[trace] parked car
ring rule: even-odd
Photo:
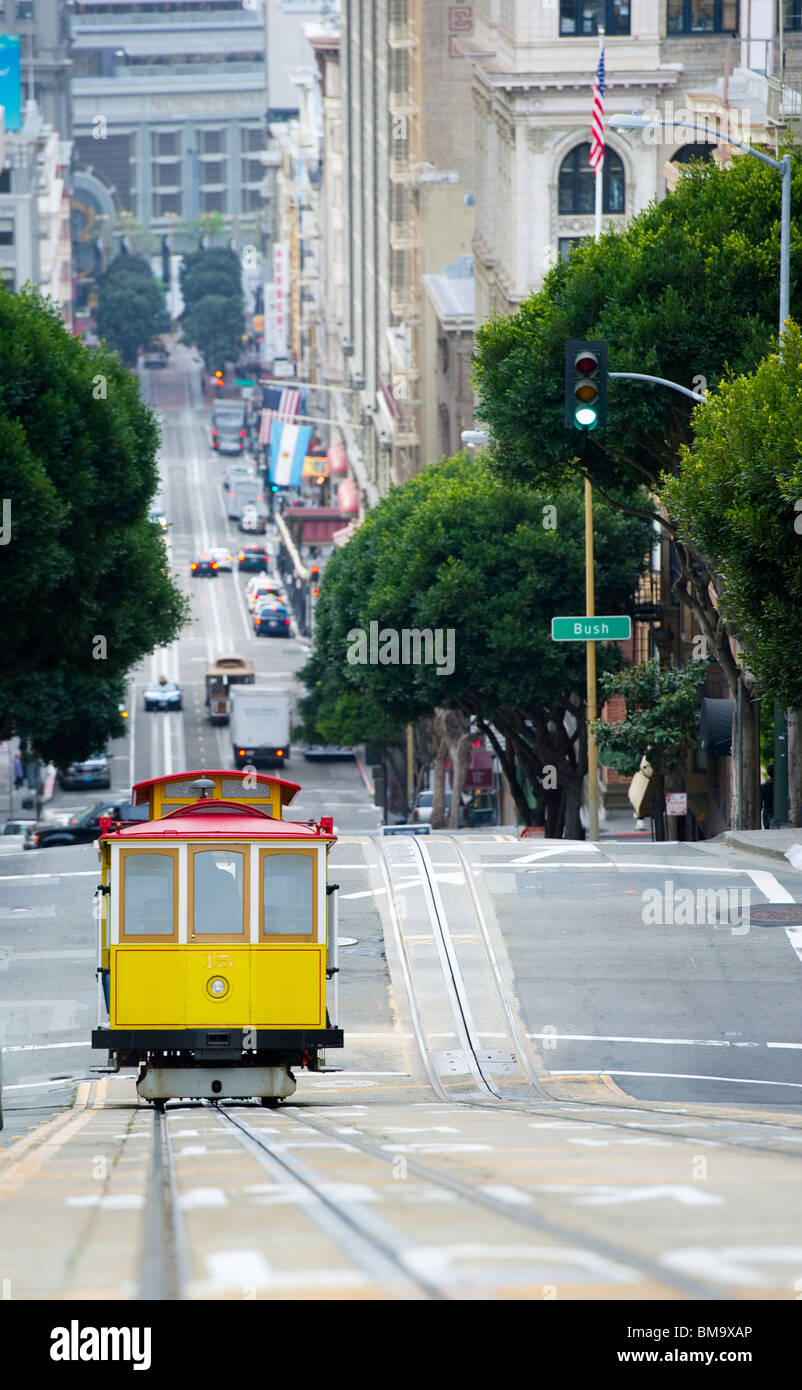
[[[420,793],[411,817],[412,823],[430,823],[432,818],[433,800],[433,790],[424,790]],[[451,790],[446,790],[445,795],[445,805],[446,815],[449,811],[451,803]]]
[[[291,634],[291,624],[288,610],[281,604],[272,602],[263,605],[255,611],[253,621],[254,629],[256,636],[282,636],[288,638]]]
[[[149,520],[153,523],[158,524],[162,531],[166,531],[169,525],[169,523],[164,512],[157,508],[153,508],[149,514]]]
[[[111,788],[111,773],[108,758],[103,754],[98,754],[86,760],[72,763],[67,768],[58,770],[58,783],[64,789],[82,788],[88,786],[103,789]]]
[[[192,577],[199,577],[203,576],[212,577],[216,577],[218,573],[218,564],[213,558],[207,555],[200,555],[191,562],[191,573]]]
[[[157,709],[174,710],[182,710],[182,695],[180,685],[163,677],[147,686],[144,693],[144,706],[147,713]]]
[[[23,845],[24,850],[93,842],[98,836],[100,831],[100,817],[107,816],[124,821],[139,821],[147,819],[147,806],[134,806],[129,802],[98,801],[66,820],[60,821],[43,820],[32,824],[28,827]]]
[[[308,745],[304,751],[304,757],[308,760],[352,760],[355,755],[355,749],[350,746],[326,745]]]
[[[211,559],[217,563],[218,571],[232,571],[235,562],[234,557],[229,551],[227,547],[211,547],[209,553]]]
[[[241,547],[238,556],[238,566],[240,571],[262,571],[267,569],[268,563],[268,554],[264,545],[258,544],[252,544]]]
[[[5,821],[2,831],[3,836],[14,836],[25,835],[29,827],[35,823],[34,818],[17,818],[11,817]]]

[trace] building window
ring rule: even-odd
[[[226,212],[226,195],[225,190],[217,190],[213,191],[205,189],[201,189],[201,212]]]
[[[11,293],[15,293],[15,277],[13,269],[4,268],[0,268],[0,283],[5,291]]]
[[[260,189],[246,187],[242,189],[242,205],[244,213],[257,210],[261,208],[264,201]]]
[[[163,132],[156,131],[151,133],[151,154],[156,157],[175,156],[180,153],[179,143],[179,132],[175,131]]]
[[[608,35],[628,35],[630,31],[630,0],[561,0],[560,9],[560,36],[585,36],[597,34],[599,27],[603,28]]]
[[[164,189],[168,188],[177,189],[181,188],[181,166],[179,161],[169,163],[154,163],[151,168],[151,176],[153,187],[157,189]]]
[[[250,159],[243,159],[241,162],[242,166],[241,177],[243,183],[248,183],[261,182],[265,176],[265,169],[260,160]]]
[[[10,246],[14,244],[14,233],[15,227],[13,218],[0,217],[0,246]]]
[[[207,130],[198,130],[198,146],[200,154],[219,154],[224,151],[223,134],[222,128]]]
[[[225,174],[225,161],[221,160],[210,160],[201,162],[200,167],[201,181],[204,186],[215,185],[224,185],[226,181]]]
[[[180,192],[155,194],[153,198],[153,216],[158,218],[174,214],[180,216],[182,212]]]
[[[697,143],[684,145],[671,157],[671,163],[686,164],[696,160],[711,161],[715,146],[707,143]]]
[[[34,16],[34,7],[33,0],[16,0],[16,20],[33,20]]]
[[[266,147],[266,133],[262,127],[241,127],[241,146],[242,150],[247,152],[260,151]]]
[[[736,0],[667,0],[667,34],[730,33],[737,32],[738,5]]]
[[[783,23],[784,29],[797,31],[802,30],[802,0],[784,0],[784,19]]]
[[[579,245],[590,238],[578,236],[572,237],[560,237],[558,240],[558,246],[559,260],[562,262],[568,262],[574,249]]]
[[[590,143],[586,142],[575,147],[563,160],[559,170],[558,208],[560,215],[593,213],[595,209],[595,172],[589,164]],[[625,205],[625,175],[620,157],[608,147],[605,152],[603,176],[603,213],[623,213]]]

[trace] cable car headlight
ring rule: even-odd
[[[214,999],[222,999],[229,993],[229,983],[224,977],[216,976],[210,979],[207,984],[207,991]]]

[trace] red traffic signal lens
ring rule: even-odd
[[[598,358],[592,353],[586,351],[578,355],[575,362],[575,369],[583,375],[590,375],[599,369]]]

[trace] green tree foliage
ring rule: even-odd
[[[696,660],[683,667],[662,668],[656,659],[604,675],[600,683],[603,701],[621,695],[626,703],[627,717],[619,723],[592,722],[602,764],[630,777],[637,772],[644,754],[657,773],[680,766],[693,746],[699,718],[697,694],[708,664],[708,660]]]
[[[186,310],[191,312],[200,300],[211,294],[218,295],[236,302],[241,310],[243,301],[241,267],[239,257],[231,249],[216,248],[209,250],[201,250],[183,257],[180,272],[181,291]]]
[[[667,479],[662,493],[680,525],[680,535],[699,549],[719,574],[721,612],[744,647],[746,661],[762,690],[793,709],[802,708],[802,649],[796,635],[802,604],[802,371],[802,333],[793,323],[784,338],[782,359],[772,354],[755,371],[721,383],[720,390],[694,413],[695,437],[691,447],[682,449],[679,476]]]
[[[480,399],[479,414],[494,436],[493,465],[502,477],[543,487],[582,474],[590,477],[598,496],[614,496],[616,488],[637,479],[653,492],[655,518],[675,542],[680,568],[673,592],[689,605],[735,699],[742,679],[746,698],[753,699],[753,686],[738,667],[716,594],[717,576],[695,545],[678,537],[678,521],[666,506],[664,480],[679,471],[681,447],[692,443],[692,402],[668,388],[630,381],[609,381],[607,426],[586,434],[564,428],[564,344],[571,339],[602,339],[608,343],[610,370],[649,373],[692,387],[714,388],[729,374],[753,370],[776,341],[778,308],[781,180],[774,170],[747,156],[736,156],[726,169],[699,163],[683,175],[673,193],[632,220],[622,233],[609,233],[574,250],[569,264],[559,264],[514,316],[490,320],[477,334],[476,378]],[[792,154],[791,312],[799,318],[802,281],[802,243],[796,215],[802,206],[802,152]],[[744,729],[744,824],[759,825],[759,751],[751,720]]]
[[[223,367],[226,362],[237,362],[241,351],[243,327],[242,306],[233,299],[214,294],[197,301],[191,309],[185,310],[183,317],[184,341],[195,345],[201,353],[208,370],[216,370]]]
[[[135,365],[138,350],[144,347],[151,338],[169,330],[170,325],[162,291],[153,276],[148,262],[140,258],[122,255],[112,261],[102,281],[96,315],[98,332],[110,348],[118,352],[125,365]]]
[[[531,819],[519,773],[540,784],[551,813],[550,833],[580,833],[578,815],[586,757],[583,717],[585,658],[583,644],[551,642],[551,616],[584,612],[583,502],[577,487],[547,493],[500,484],[484,463],[462,454],[429,467],[374,508],[349,543],[329,561],[321,590],[313,655],[302,674],[310,693],[301,705],[308,737],[336,742],[391,739],[405,725],[446,706],[475,717],[485,727],[501,758],[524,819]],[[620,611],[636,585],[650,541],[648,525],[601,506],[596,510],[597,590],[600,611]],[[454,630],[454,670],[439,675],[445,664],[355,664],[347,659],[357,628],[368,632],[373,621],[382,630]],[[600,668],[612,667],[621,658],[618,648],[599,648]]]
[[[40,756],[62,763],[88,755],[124,731],[117,707],[124,696],[125,675],[145,654],[175,638],[186,618],[186,603],[169,578],[163,539],[147,516],[157,484],[158,429],[152,412],[141,402],[137,381],[108,349],[89,350],[66,331],[55,310],[32,293],[0,294],[0,493],[10,501],[10,541],[0,549],[4,605],[4,655],[0,677],[0,738],[16,733],[31,739]]]

